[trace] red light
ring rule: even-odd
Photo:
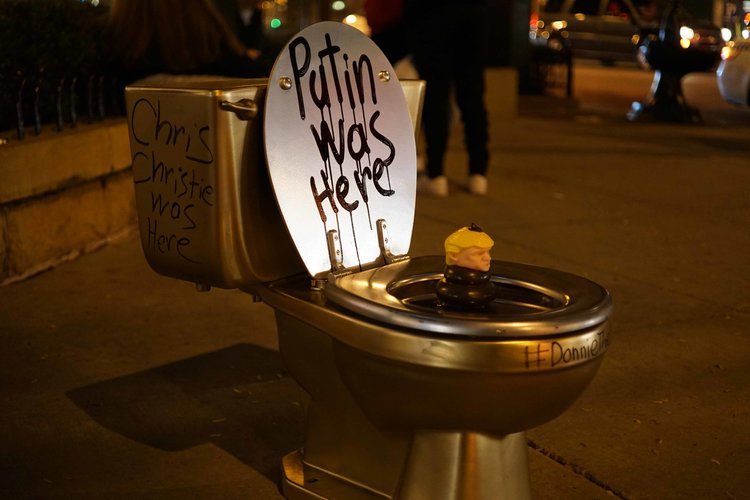
[[[538,14],[534,13],[532,13],[530,17],[530,22],[529,24],[531,29],[536,29],[539,18]]]

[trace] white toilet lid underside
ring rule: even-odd
[[[402,89],[393,69],[376,45],[357,30],[341,23],[323,22],[311,26],[298,33],[279,55],[270,76],[264,118],[266,156],[271,180],[277,201],[292,239],[309,273],[318,277],[331,270],[326,233],[336,229],[340,238],[344,267],[356,269],[377,260],[381,253],[377,235],[377,220],[387,221],[389,250],[396,255],[408,253],[413,226],[416,190],[416,153],[413,128]],[[325,144],[321,153],[315,134],[322,138],[326,128],[331,131],[333,148]],[[333,47],[339,93],[335,84],[330,55],[318,55],[328,47]],[[325,74],[330,105],[326,104],[321,84],[321,64]],[[361,75],[363,104],[353,68],[355,62]],[[371,62],[376,103],[373,102],[367,59]],[[321,107],[317,106],[310,87],[313,71],[315,75],[315,91]],[[362,153],[361,135],[365,135],[370,154]],[[309,52],[309,65],[304,72],[304,63]],[[295,67],[290,46],[297,60]],[[282,82],[292,83],[286,90]],[[351,107],[349,87],[354,103]],[[328,197],[326,184],[331,193]],[[362,154],[358,162],[355,157]]]

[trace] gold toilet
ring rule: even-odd
[[[530,497],[524,430],[548,422],[568,408],[592,380],[606,350],[611,298],[605,289],[585,279],[559,271],[493,260],[491,270],[498,297],[483,312],[452,312],[435,308],[435,287],[445,265],[443,257],[409,257],[416,182],[414,132],[418,127],[424,84],[418,81],[398,81],[391,66],[369,39],[339,23],[319,23],[300,32],[280,54],[269,80],[193,80],[134,85],[126,90],[141,241],[148,262],[160,274],[195,282],[200,287],[242,288],[275,309],[281,355],[291,375],[311,397],[304,447],[283,459],[283,492],[288,498],[521,499]]]

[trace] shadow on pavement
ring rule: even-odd
[[[221,350],[71,390],[66,395],[93,419],[105,428],[143,444],[165,451],[179,451],[211,442],[272,480],[278,482],[281,457],[302,445],[305,394],[284,371],[280,356],[277,352],[248,344],[238,344]]]

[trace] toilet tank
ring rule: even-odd
[[[263,112],[268,81],[264,79],[194,79],[176,79],[131,85],[125,90],[139,233],[144,254],[150,266],[159,274],[208,286],[227,288],[245,288],[304,272],[305,268],[293,244],[279,211],[268,176],[263,145]],[[424,81],[401,81],[415,130],[417,130],[424,90]]]

